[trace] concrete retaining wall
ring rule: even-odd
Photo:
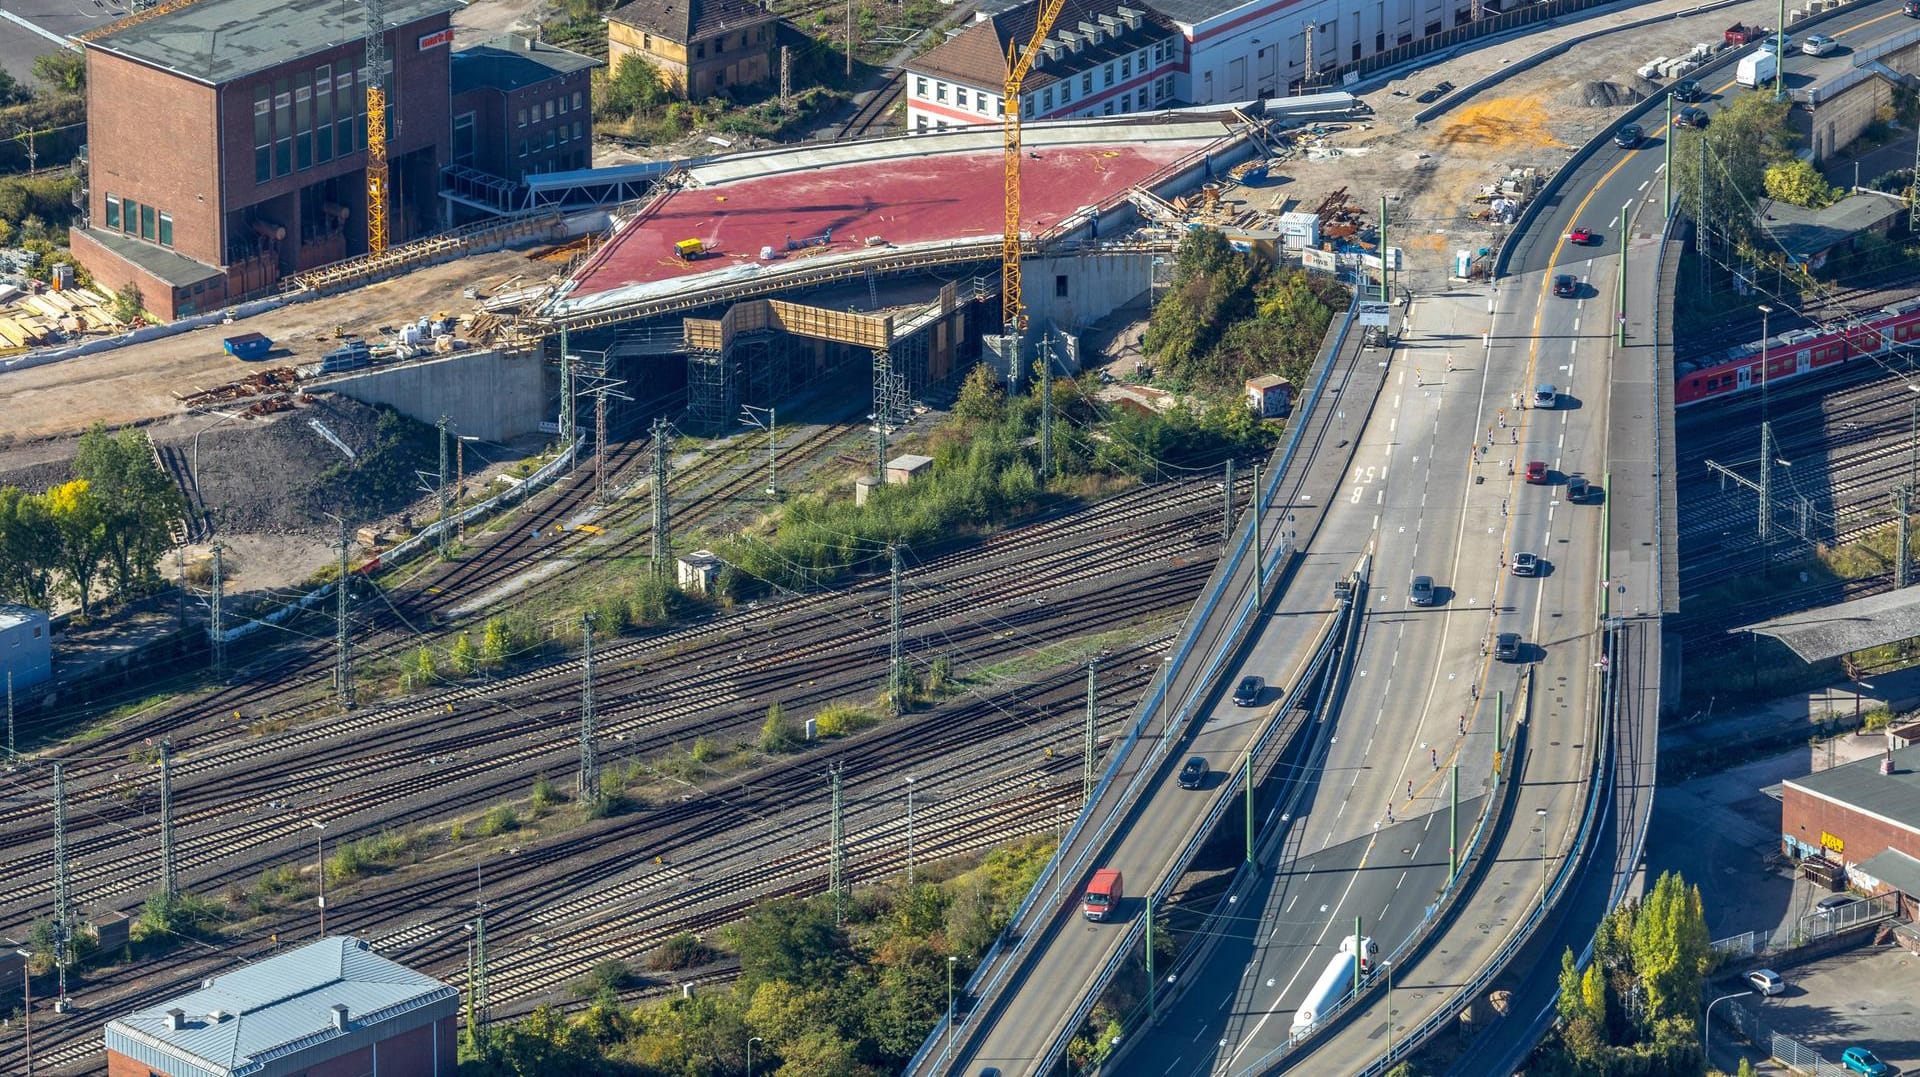
[[[1074,328],[1088,326],[1146,293],[1151,284],[1153,254],[1147,252],[1090,256],[1029,258],[1022,263],[1023,295],[1032,324]]]
[[[556,411],[545,365],[537,355],[508,355],[495,351],[474,351],[394,367],[357,372],[307,386],[311,391],[332,391],[369,404],[385,404],[418,421],[432,424],[443,414],[452,419],[455,432],[501,443],[537,432],[541,421],[551,419]]]

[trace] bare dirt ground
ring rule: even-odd
[[[554,267],[529,258],[526,250],[507,250],[478,255],[424,268],[348,293],[298,303],[224,327],[220,325],[0,376],[0,447],[84,430],[97,421],[112,426],[140,423],[187,412],[171,393],[218,386],[261,368],[314,362],[339,343],[332,335],[336,325],[375,340],[386,330],[441,311],[466,313],[474,304],[463,298],[463,288],[475,284],[487,295],[517,277],[532,282],[546,277]],[[245,364],[221,352],[221,338],[242,331],[258,331],[274,339],[275,349],[266,361]],[[10,464],[0,453],[0,468]]]
[[[1635,78],[1634,70],[1654,57],[1684,55],[1695,42],[1720,40],[1722,29],[1736,22],[1773,22],[1778,7],[1764,3],[1743,4],[1603,37],[1520,74],[1424,126],[1415,126],[1416,95],[1444,80],[1460,87],[1557,42],[1602,27],[1696,7],[1696,0],[1656,0],[1619,11],[1549,27],[1437,62],[1362,95],[1375,112],[1369,121],[1329,136],[1324,144],[1342,149],[1341,155],[1312,160],[1300,155],[1275,169],[1291,180],[1235,190],[1229,198],[1259,210],[1315,209],[1330,192],[1345,186],[1356,204],[1372,212],[1383,194],[1391,200],[1389,243],[1404,249],[1410,288],[1443,287],[1454,249],[1492,246],[1500,237],[1493,225],[1468,219],[1476,189],[1498,182],[1511,167],[1534,166],[1551,174],[1630,105],[1584,105],[1588,83],[1605,81],[1624,91],[1643,93],[1651,86]]]

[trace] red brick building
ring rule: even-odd
[[[1869,893],[1900,892],[1910,900],[1920,898],[1920,747],[1910,746],[1782,783],[1782,850],[1797,860],[1817,855],[1844,867],[1849,885]]]
[[[590,73],[599,60],[517,34],[507,34],[452,53],[452,160],[445,173],[441,194],[454,203],[455,221],[513,210],[523,179],[529,175],[591,168],[593,130]]]
[[[365,7],[331,0],[201,0],[165,15],[132,18],[86,42],[89,138],[83,218],[71,231],[72,253],[110,290],[134,282],[147,308],[165,319],[200,312],[269,288],[287,275],[366,252]],[[450,154],[450,14],[457,0],[387,0],[389,241],[399,242],[439,229],[443,208],[436,185]]]
[[[378,1074],[452,1077],[456,1068],[456,1023],[460,999],[455,989],[372,953],[363,941],[337,936],[289,951],[208,981],[203,988],[110,1022],[104,1030],[108,1077],[356,1077]]]

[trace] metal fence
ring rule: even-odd
[[[1765,1023],[1758,1011],[1737,1001],[1730,1001],[1722,1024],[1730,1026],[1749,1042],[1768,1051],[1770,1057],[1800,1072],[1822,1077],[1849,1077],[1850,1072],[1843,1066],[1826,1060],[1817,1052],[1789,1036],[1775,1032]]]

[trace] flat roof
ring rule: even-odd
[[[456,95],[478,88],[490,88],[508,92],[601,65],[597,59],[517,34],[505,34],[473,46],[456,50],[450,58],[452,92]]]
[[[1889,848],[1859,864],[1858,871],[1908,895],[1920,897],[1920,861],[1896,849]]]
[[[0,603],[0,628],[11,628],[48,619],[47,613],[36,608],[17,604]]]
[[[198,0],[181,9],[103,32],[85,44],[210,85],[225,83],[346,43],[362,40],[368,30],[365,5],[347,0]],[[384,24],[394,29],[464,7],[466,0],[384,0]]]
[[[220,269],[156,245],[129,237],[117,231],[89,227],[82,230],[88,237],[113,253],[175,287],[190,287],[195,283],[223,276]]]
[[[311,1050],[323,1058],[361,1045],[375,1025],[389,1035],[457,1012],[459,995],[454,988],[371,952],[359,939],[332,936],[214,978],[199,990],[141,1009],[106,1025],[105,1047],[159,1069],[182,1074],[185,1067],[216,1077],[241,1077],[263,1071],[272,1061]],[[333,1006],[346,1006],[346,1031],[335,1028]],[[169,1010],[184,1011],[182,1029],[169,1028]],[[328,1051],[325,1046],[337,1040],[353,1040]]]
[[[1913,830],[1920,830],[1920,763],[1920,746],[1896,750],[1891,753],[1894,769],[1892,774],[1881,774],[1880,768],[1887,755],[1878,754],[1802,777],[1786,780],[1782,786],[1803,790]]]
[[[1822,661],[1857,651],[1920,636],[1920,588],[1906,588],[1789,614],[1728,630],[1732,633],[1751,632],[1779,640],[1805,662]]]
[[[771,248],[771,265],[852,252],[871,245],[898,247],[1000,236],[1003,226],[1003,151],[1000,127],[992,126],[834,146],[812,146],[766,154],[730,155],[690,170],[687,185],[662,195],[625,226],[576,274],[558,313],[584,300],[634,286],[653,285],[763,267],[761,248]],[[1218,117],[1135,117],[1133,122],[1078,122],[1028,126],[1024,131],[1022,227],[1041,236],[1096,205],[1109,205],[1233,134]],[[684,239],[700,239],[711,254],[692,260],[678,258],[673,244]]]

